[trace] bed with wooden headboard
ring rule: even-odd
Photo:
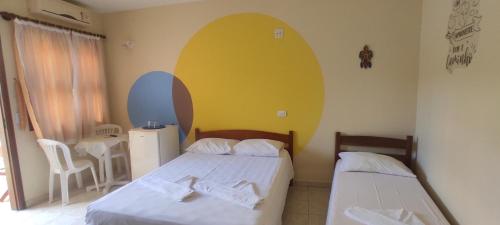
[[[102,225],[138,224],[145,225],[171,225],[175,224],[196,225],[232,225],[236,224],[245,225],[277,225],[281,224],[282,215],[290,182],[293,178],[294,171],[292,163],[294,131],[290,131],[286,134],[262,131],[248,130],[221,130],[203,131],[197,128],[195,132],[195,139],[214,138],[235,139],[239,140],[252,139],[269,139],[284,142],[286,151],[280,151],[278,157],[266,157],[232,154],[215,154],[208,152],[189,151],[151,172],[88,206],[86,217],[87,224]],[[203,181],[220,185],[237,184],[244,187],[246,183],[251,183],[254,190],[258,190],[258,195],[265,199],[254,208],[243,206],[206,193],[195,187],[198,183]],[[184,201],[173,200],[166,194],[152,187],[150,180],[174,183],[187,177],[195,178],[191,187],[196,194],[189,197]]]
[[[241,140],[250,139],[267,139],[279,141],[285,143],[284,149],[288,152],[293,162],[293,141],[294,131],[290,131],[286,134],[263,131],[251,130],[223,130],[201,131],[198,127],[195,130],[195,141],[204,138],[220,138]]]
[[[413,140],[413,136],[406,136],[406,139],[400,139],[383,137],[367,136],[361,136],[345,135],[340,132],[336,132],[335,141],[335,163],[339,158],[339,153],[349,151],[343,148],[347,146],[360,147],[367,147],[375,149],[373,150],[382,149],[389,149],[394,150],[389,153],[385,152],[384,153],[378,152],[376,153],[387,155],[397,159],[404,163],[407,167],[412,168],[412,158]]]
[[[408,136],[404,139],[382,137],[351,135],[347,135],[337,132],[335,136],[335,168],[331,191],[326,225],[356,225],[361,224],[345,215],[345,211],[354,207],[362,208],[369,210],[403,209],[414,213],[425,225],[449,225],[443,215],[422,186],[416,177],[404,176],[371,172],[352,171],[348,172],[343,171],[343,163],[338,153],[354,151],[371,152],[390,156],[402,162],[411,169],[412,161],[413,137]]]

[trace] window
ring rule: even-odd
[[[18,65],[18,75],[27,110],[38,138],[48,138],[69,143],[73,143],[83,136],[89,135],[93,127],[108,120],[108,114],[102,50],[102,40],[98,38],[45,26],[16,19],[15,24],[16,57]]]

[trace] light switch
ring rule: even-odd
[[[274,38],[277,39],[283,39],[284,33],[284,29],[282,28],[276,28],[274,31]]]
[[[287,117],[287,111],[283,110],[279,110],[278,112],[277,110],[277,115],[279,118],[283,118]]]

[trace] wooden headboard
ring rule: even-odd
[[[377,148],[394,149],[399,150],[401,153],[378,153],[393,157],[401,161],[410,168],[412,168],[411,164],[412,158],[413,140],[413,136],[407,136],[406,139],[399,139],[382,137],[366,136],[354,136],[344,135],[339,132],[336,132],[335,145],[335,163],[339,158],[339,153],[348,151],[341,148],[344,146],[371,147]]]
[[[235,139],[239,140],[252,139],[267,139],[280,141],[285,143],[285,148],[288,152],[293,161],[293,136],[294,132],[289,130],[288,134],[275,133],[271,132],[250,130],[220,130],[206,131],[202,131],[197,127],[195,130],[195,139],[198,140],[204,138],[216,138]]]

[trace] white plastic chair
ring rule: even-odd
[[[97,191],[99,191],[98,182],[95,170],[93,163],[89,160],[82,159],[73,161],[71,157],[70,148],[69,150],[68,146],[60,142],[54,140],[44,139],[38,139],[38,142],[44,151],[48,160],[50,165],[49,186],[49,203],[53,202],[54,177],[55,173],[60,175],[61,190],[62,198],[62,204],[65,205],[69,203],[69,191],[68,182],[70,174],[75,174],[76,176],[78,188],[82,188],[83,184],[82,182],[81,171],[90,168],[92,173],[93,178],[96,186]],[[58,150],[62,152],[65,163],[61,162],[58,154]]]
[[[101,124],[103,125],[96,126],[94,129],[94,134],[97,136],[106,136],[113,135],[122,134],[122,129],[119,125],[113,124]]]
[[[119,125],[113,124],[105,124],[94,127],[94,134],[97,136],[104,136],[117,135],[122,134],[122,129]],[[114,149],[111,153],[111,159],[117,158],[121,158],[123,159],[127,176],[128,179],[131,179],[129,162],[128,161],[128,156],[122,142],[119,149]],[[104,182],[104,158],[102,157],[98,159],[99,163],[99,177],[101,182]],[[121,161],[116,159],[118,173],[121,173],[122,171]]]

